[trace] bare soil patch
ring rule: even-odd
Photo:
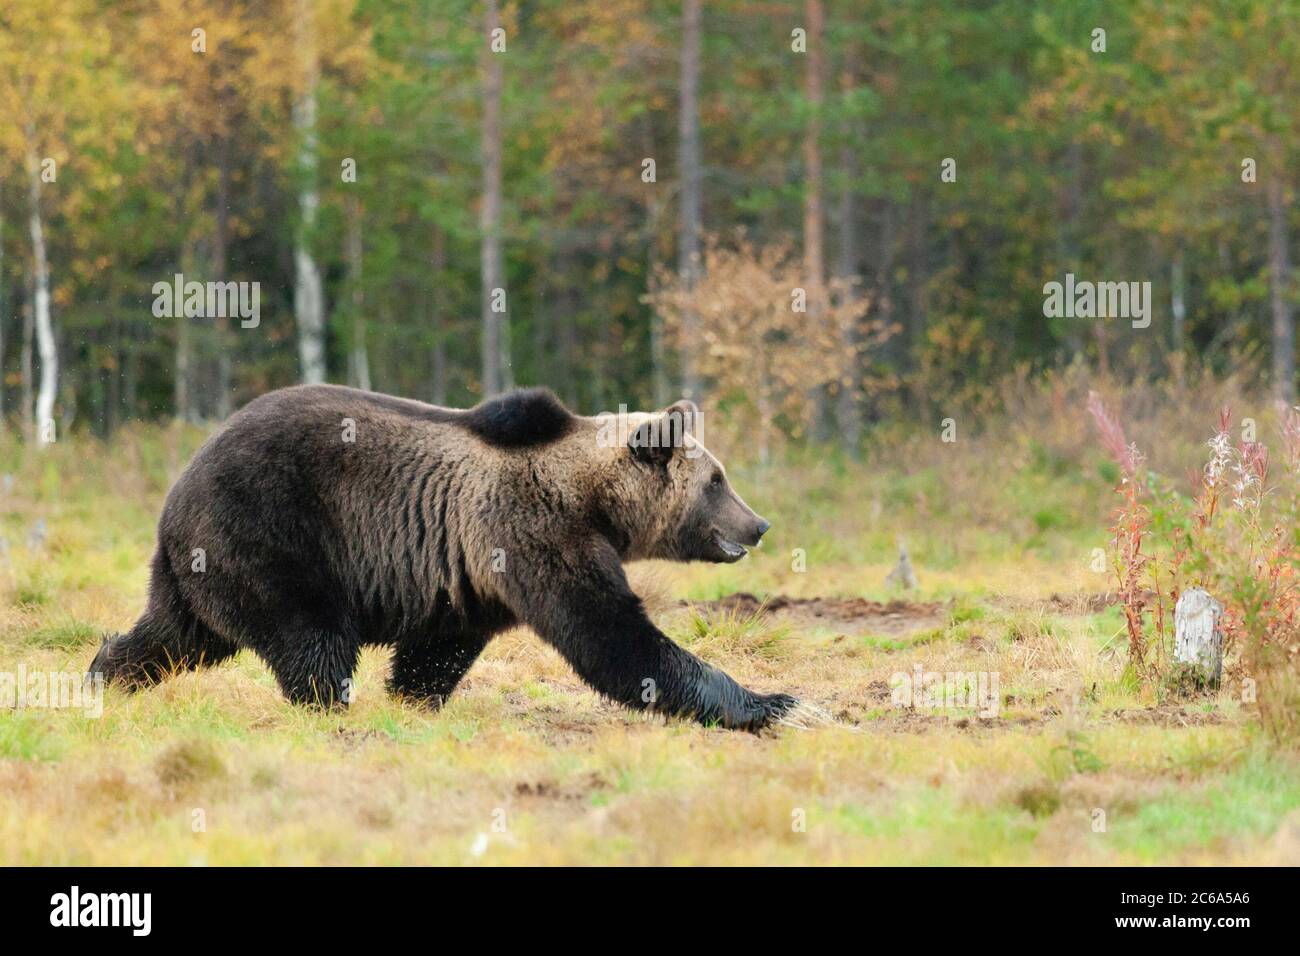
[[[1098,613],[1119,602],[1118,596],[1111,592],[1096,593],[1083,592],[1070,594],[1055,593],[1045,600],[1038,599],[1009,602],[1006,606],[1013,608],[1038,608],[1060,614],[1071,615],[1084,615]]]
[[[940,626],[947,622],[949,605],[941,602],[912,602],[897,600],[882,603],[861,598],[793,598],[780,595],[764,600],[748,592],[739,592],[714,601],[685,603],[705,616],[725,614],[753,615],[761,611],[784,623],[799,627],[824,627],[856,634],[869,633],[890,636],[901,636]]]
[[[1164,727],[1191,727],[1223,725],[1232,722],[1225,714],[1218,710],[1210,710],[1194,709],[1181,705],[1170,703],[1148,708],[1120,709],[1108,711],[1104,719],[1126,724],[1143,724]]]
[[[748,592],[738,592],[713,601],[682,602],[682,607],[692,608],[706,617],[721,614],[752,615],[762,611],[779,621],[797,627],[824,627],[852,634],[871,634],[892,637],[905,636],[947,624],[954,602],[920,602],[898,599],[882,602],[861,598],[843,598],[829,597],[799,598],[777,595],[764,599]],[[1118,601],[1112,593],[1076,593],[1072,594],[1053,594],[1049,598],[1032,600],[1005,598],[983,599],[981,603],[1013,610],[1033,609],[1061,615],[1086,615],[1101,612]]]

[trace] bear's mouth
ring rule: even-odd
[[[713,541],[721,553],[723,562],[730,563],[740,560],[748,553],[746,547],[724,537],[720,531],[715,530],[713,534]]]

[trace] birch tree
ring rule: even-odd
[[[304,383],[322,383],[326,376],[324,299],[321,275],[310,245],[318,211],[316,101],[319,70],[316,45],[314,0],[295,0],[294,21],[297,51],[301,67],[301,76],[292,111],[294,127],[299,140],[297,161],[299,221],[294,244],[295,279],[294,307],[297,324],[301,378]]]
[[[506,297],[501,232],[501,213],[502,193],[501,174],[502,154],[501,109],[503,78],[502,57],[506,55],[502,46],[505,41],[497,0],[485,0],[485,35],[482,56],[482,114],[481,137],[482,189],[480,213],[482,306],[482,387],[484,396],[491,396],[512,386],[509,351],[508,301]]]
[[[58,382],[58,359],[50,303],[49,270],[41,208],[42,172],[35,148],[35,132],[32,124],[27,125],[28,220],[32,251],[32,271],[34,322],[40,365],[40,381],[36,399],[35,416],[36,433],[38,446],[45,447],[55,439],[53,411]]]
[[[59,386],[59,370],[56,328],[52,309],[51,268],[47,237],[47,186],[56,183],[59,163],[67,158],[64,142],[74,116],[84,120],[93,110],[93,68],[99,62],[106,44],[103,30],[83,25],[76,9],[63,16],[51,17],[34,5],[18,4],[0,7],[0,155],[7,155],[25,176],[27,230],[31,246],[30,280],[31,320],[39,365],[39,384],[36,392],[34,430],[38,446],[43,447],[55,439],[54,409]]]

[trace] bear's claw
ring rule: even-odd
[[[768,695],[754,694],[750,693],[745,705],[738,714],[726,714],[721,722],[723,727],[757,732],[783,719],[785,715],[798,707],[799,701],[791,695],[781,693]]]

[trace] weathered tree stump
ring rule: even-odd
[[[886,578],[886,583],[888,587],[906,590],[918,588],[918,582],[912,566],[909,553],[903,540],[899,538],[897,543],[899,548],[899,562]]]
[[[1175,608],[1175,642],[1174,669],[1177,686],[1194,688],[1217,687],[1221,679],[1224,638],[1221,625],[1223,607],[1202,588],[1190,588],[1180,596]]]

